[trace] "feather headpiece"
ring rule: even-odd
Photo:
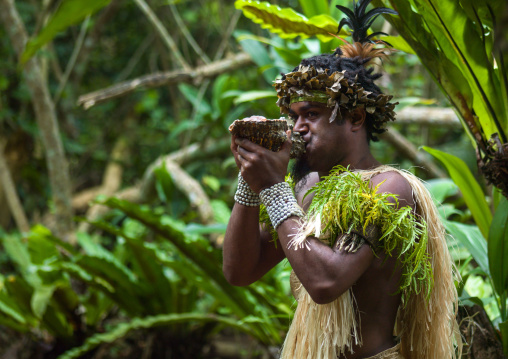
[[[380,43],[391,47],[391,44],[383,40],[373,40],[374,36],[385,35],[389,35],[380,31],[372,33],[368,35],[368,30],[379,15],[386,14],[398,15],[398,11],[384,7],[375,8],[366,12],[367,7],[372,0],[360,0],[357,2],[353,0],[353,10],[337,4],[336,8],[343,12],[345,16],[340,22],[338,28],[338,33],[346,24],[351,30],[352,43],[346,43],[340,47],[344,56],[353,58],[358,56],[362,58],[367,58],[371,59],[378,58],[387,58],[386,48],[375,48],[375,44]]]

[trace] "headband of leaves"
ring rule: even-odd
[[[366,112],[370,114],[373,121],[374,128],[379,130],[383,128],[385,123],[395,119],[394,107],[398,103],[389,103],[393,96],[380,93],[378,94],[367,91],[358,83],[350,83],[345,76],[345,70],[341,72],[337,71],[331,74],[327,73],[326,69],[317,69],[312,66],[306,66],[300,65],[298,69],[285,75],[285,79],[279,79],[274,82],[274,86],[277,92],[278,99],[277,104],[280,108],[281,113],[288,113],[293,99],[297,97],[307,98],[307,101],[312,101],[312,98],[316,96],[316,92],[326,93],[328,99],[326,103],[327,107],[333,108],[332,114],[330,118],[330,123],[337,118],[341,119],[341,112],[339,108],[343,109],[347,111],[351,111],[358,107],[364,108]],[[315,102],[323,102],[319,100]]]

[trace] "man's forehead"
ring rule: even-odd
[[[306,101],[302,101],[300,102],[296,102],[290,105],[290,112],[293,112],[307,110],[313,108],[327,108],[326,104],[325,104],[318,102]]]

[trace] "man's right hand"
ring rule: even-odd
[[[240,169],[242,176],[249,185],[252,190],[257,193],[277,183],[283,182],[286,175],[289,159],[289,155],[291,148],[291,143],[289,139],[284,143],[280,151],[274,152],[256,144],[246,139],[240,138],[235,138],[232,143],[232,151],[235,156],[235,160]],[[233,147],[233,142],[237,146]]]

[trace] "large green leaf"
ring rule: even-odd
[[[495,289],[500,294],[508,290],[508,200],[504,197],[498,206],[494,215],[490,229],[489,235],[488,250],[491,274]]]
[[[281,8],[277,6],[269,4],[268,2],[261,2],[246,0],[236,0],[235,7],[243,11],[244,15],[256,23],[276,34],[283,38],[294,38],[298,36],[304,38],[312,36],[316,36],[323,41],[329,41],[334,38],[331,34],[337,34],[338,22],[328,15],[321,13],[321,15],[314,16],[309,19],[290,8]],[[340,35],[345,36],[348,34],[342,29]]]
[[[456,184],[452,180],[448,178],[440,178],[438,179],[433,179],[426,181],[425,185],[432,195],[434,200],[439,204],[449,197],[458,194],[458,188]]]
[[[483,271],[484,273],[489,274],[489,259],[487,249],[487,243],[481,233],[477,226],[465,224],[453,221],[445,220],[443,222],[448,233],[450,234],[466,248],[473,257],[476,262]]]
[[[189,321],[202,323],[211,322],[215,322],[247,333],[252,335],[248,325],[244,325],[237,321],[226,317],[209,314],[193,313],[187,313],[185,314],[164,314],[142,318],[136,318],[128,322],[119,324],[107,332],[94,335],[88,338],[82,346],[70,350],[59,356],[58,359],[70,359],[80,357],[87,352],[104,343],[111,343],[123,337],[133,330],[140,329],[144,329],[169,325],[173,324],[191,322]]]
[[[328,14],[329,12],[328,0],[299,0],[299,3],[304,13],[307,17],[311,17],[322,14]]]
[[[426,24],[439,45],[440,50],[445,54],[447,58],[460,68],[470,84],[474,94],[472,104],[486,134],[487,138],[492,134],[501,130],[506,122],[504,118],[500,123],[500,127],[496,129],[496,121],[499,121],[499,116],[503,116],[503,105],[500,101],[500,83],[498,78],[493,75],[493,66],[489,60],[482,38],[475,29],[474,20],[469,18],[464,10],[460,5],[458,1],[412,0],[413,4],[420,14],[424,16]]]
[[[276,68],[274,67],[273,60],[270,56],[266,48],[257,40],[252,38],[252,34],[245,31],[238,30],[233,33],[235,37],[242,47],[244,51],[248,53],[251,57],[260,70],[263,70],[262,74],[266,81],[271,84],[274,78],[277,76],[278,72]]]
[[[93,14],[110,3],[112,0],[63,0],[54,14],[52,15],[47,24],[36,37],[30,40],[27,44],[24,52],[21,57],[21,62],[24,63],[30,59],[40,48],[50,41],[60,32],[84,19],[88,16]]]
[[[489,229],[492,219],[492,215],[489,208],[482,190],[478,183],[467,166],[464,161],[457,157],[438,150],[423,146],[423,149],[432,155],[443,163],[452,179],[457,185],[463,194],[465,202],[470,210],[475,221],[485,238],[488,238]]]
[[[123,231],[105,222],[99,221],[89,222],[95,226],[117,236],[125,239],[125,245],[130,264],[138,275],[140,280],[148,285],[145,287],[148,291],[137,292],[133,294],[143,297],[145,305],[145,309],[142,313],[153,314],[164,312],[169,312],[173,311],[171,304],[173,293],[168,279],[164,274],[164,268],[157,259],[155,252],[161,249],[150,247],[150,243],[146,243],[140,239],[128,235]]]

